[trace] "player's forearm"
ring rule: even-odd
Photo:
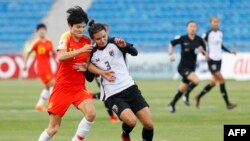
[[[226,52],[231,53],[231,51],[227,49],[223,44],[222,46],[222,50],[224,50]]]
[[[103,71],[103,70],[100,69],[91,63],[89,63],[88,66],[88,72],[89,70],[92,74],[93,73],[97,75],[101,75]]]
[[[78,49],[73,51],[68,52],[64,50],[62,50],[58,51],[57,58],[59,61],[65,61],[73,58],[81,54],[82,53],[81,50]]]
[[[198,48],[201,53],[206,56],[207,54],[208,56],[208,54],[202,46],[201,46]]]
[[[126,52],[130,54],[133,56],[137,56],[138,54],[138,50],[137,52],[136,48],[133,47],[133,44],[127,43],[125,44],[127,44],[125,48],[124,46],[125,53]]]
[[[28,52],[28,53],[24,58],[24,66],[27,66],[27,62],[32,52]]]
[[[168,54],[171,55],[173,54],[173,47],[171,43],[168,45]]]

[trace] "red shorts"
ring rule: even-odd
[[[47,83],[54,78],[54,76],[52,72],[48,70],[49,71],[40,71],[39,70],[38,75],[41,81],[45,84]]]
[[[80,103],[87,99],[92,99],[93,96],[81,85],[76,86],[64,85],[55,85],[53,89],[53,91],[50,97],[48,107],[48,112],[51,114],[59,115],[59,116],[63,117],[65,113],[71,104],[72,104],[77,108]]]

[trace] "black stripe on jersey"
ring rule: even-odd
[[[103,78],[101,77],[100,81],[100,85],[102,88],[104,96],[103,95],[102,101],[105,101],[106,96],[103,84]]]
[[[208,42],[208,37],[212,30],[210,30],[205,33],[205,37],[202,38],[207,42]]]
[[[206,43],[208,43],[208,39],[209,35],[210,34],[212,30],[210,30],[205,33],[205,37],[202,38],[204,39]],[[206,47],[208,54],[209,52],[209,47],[207,45],[207,49]]]

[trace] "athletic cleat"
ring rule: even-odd
[[[230,110],[235,108],[236,106],[237,108],[237,104],[232,104],[231,102],[228,106],[227,104],[227,109]]]
[[[130,136],[126,137],[122,135],[121,137],[122,141],[131,141]]]
[[[113,114],[111,117],[110,115],[110,120],[112,123],[116,123],[119,122],[119,119],[114,116]]]
[[[36,105],[35,108],[36,110],[41,111],[47,111],[47,108],[43,105]]]
[[[195,103],[196,107],[197,108],[199,109],[200,99],[200,98],[197,96],[199,95],[195,96],[195,100],[196,104]]]
[[[186,106],[190,106],[189,98],[184,95],[183,97],[183,101]]]
[[[170,103],[169,105],[168,103],[168,108],[169,112],[174,113],[175,111],[175,106],[174,105]]]

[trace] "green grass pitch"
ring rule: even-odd
[[[136,81],[144,96],[150,105],[153,117],[155,130],[154,141],[223,141],[223,124],[250,124],[250,116],[249,112],[250,106],[249,100],[250,96],[250,81],[227,81],[226,85],[231,101],[238,104],[238,108],[228,111],[226,108],[223,100],[219,92],[219,87],[215,88],[201,100],[201,109],[195,109],[193,97],[206,85],[208,81],[202,81],[198,87],[191,93],[191,106],[188,107],[184,105],[182,98],[177,104],[177,112],[174,114],[169,113],[166,106],[173,96],[179,84],[179,81],[165,80],[138,80]],[[49,115],[45,112],[38,112],[32,109],[37,101],[40,92],[43,87],[39,80],[0,80],[0,141],[36,141],[40,133],[47,127]],[[97,112],[95,123],[85,141],[119,141],[121,133],[121,123],[110,123],[102,102],[98,101],[95,101]],[[66,114],[63,120],[61,128],[58,134],[53,139],[53,141],[70,141],[83,114],[72,106]],[[133,141],[140,141],[141,133],[141,126],[138,121],[136,128],[132,132],[131,137]],[[95,92],[99,90],[94,82],[93,84],[88,84],[88,89]]]

